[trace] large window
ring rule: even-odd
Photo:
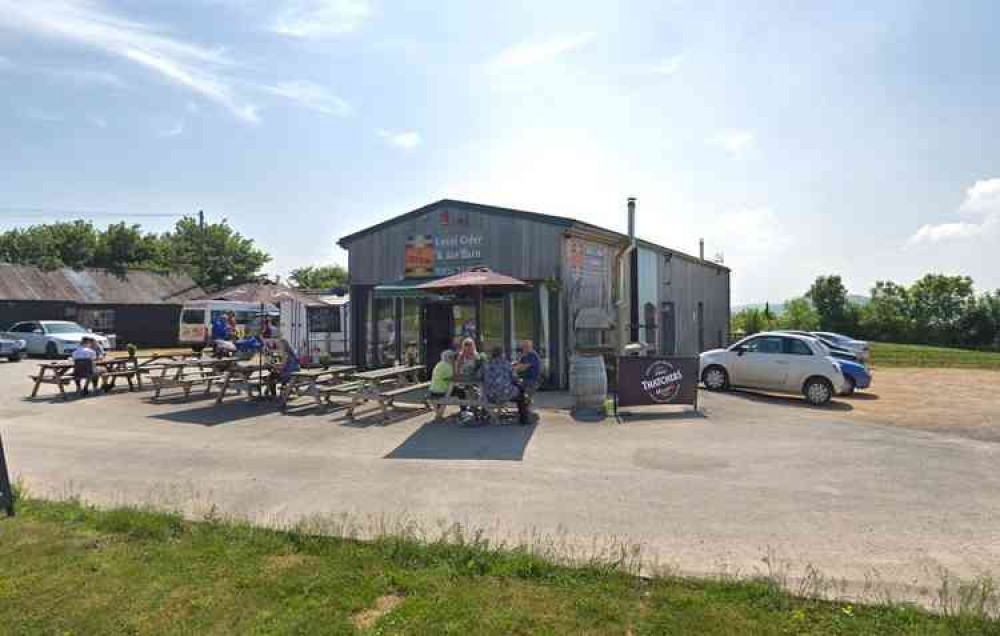
[[[516,350],[520,342],[524,340],[535,341],[535,317],[536,305],[533,291],[517,292],[510,295],[513,305],[511,333],[512,338],[511,347],[512,351]]]
[[[381,366],[388,366],[397,363],[397,338],[395,314],[395,300],[391,298],[379,298],[374,301],[375,342],[374,359],[375,364]]]
[[[493,348],[498,347],[503,348],[504,332],[504,309],[502,297],[488,297],[484,299],[482,321],[483,319],[482,346],[483,352],[489,355]]]
[[[422,363],[420,352],[420,309],[419,302],[416,298],[402,299],[401,328],[401,334],[403,350],[403,359],[406,364],[418,364]]]
[[[185,309],[182,314],[181,319],[182,324],[191,325],[204,325],[205,317],[205,310],[201,309]]]
[[[453,333],[454,347],[456,351],[460,349],[461,340],[465,338],[471,338],[475,341],[477,334],[477,328],[474,304],[457,304],[453,306]]]
[[[115,328],[115,309],[85,309],[81,308],[78,313],[78,320],[80,324],[91,331],[101,333],[113,333]]]
[[[339,333],[342,331],[340,306],[329,306],[327,307],[312,307],[308,308],[308,317],[309,331],[315,333]]]

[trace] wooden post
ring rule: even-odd
[[[13,517],[15,513],[14,506],[14,497],[9,477],[4,449],[2,441],[2,436],[0,436],[0,506],[5,512],[8,517]]]

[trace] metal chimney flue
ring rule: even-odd
[[[705,242],[703,238],[699,239],[699,256],[700,260],[704,260],[705,258]]]
[[[636,197],[629,197],[627,201],[628,217],[627,221],[628,225],[628,234],[631,246],[635,244],[635,215]]]

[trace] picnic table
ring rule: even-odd
[[[109,391],[114,388],[116,381],[120,376],[128,381],[130,391],[134,390],[136,383],[142,389],[142,371],[132,358],[106,358],[94,361],[94,367],[100,369],[101,390]],[[61,397],[66,400],[67,396],[65,389],[66,385],[73,383],[73,377],[74,361],[55,361],[51,362],[40,363],[37,375],[29,376],[34,382],[31,398],[36,397],[42,384],[53,384],[57,386]]]
[[[227,396],[230,388],[235,388],[237,395],[241,390],[245,390],[248,398],[253,396],[253,391],[257,390],[259,395],[263,394],[265,386],[269,388],[273,396],[276,384],[275,372],[280,368],[276,364],[250,361],[239,361],[226,367],[223,373],[219,395],[215,402],[220,405]]]
[[[486,396],[483,382],[480,378],[458,376],[452,380],[448,390],[444,397],[429,399],[429,404],[435,408],[436,418],[441,419],[445,406],[456,406],[468,408],[477,416],[489,419],[491,423],[497,423],[512,410],[516,410],[516,404],[510,401],[501,403],[489,401]],[[529,406],[533,392],[530,388],[526,393]],[[461,392],[466,397],[459,397]]]
[[[171,360],[158,363],[161,374],[150,378],[156,388],[154,395],[154,400],[159,398],[163,389],[179,388],[183,390],[185,397],[189,397],[192,389],[197,386],[205,385],[204,395],[208,395],[211,390],[213,383],[224,379],[223,373],[229,366],[234,365],[236,361],[231,359],[186,358],[181,360]]]
[[[388,409],[393,407],[397,398],[409,393],[430,387],[430,382],[413,381],[424,371],[424,365],[404,365],[372,370],[352,374],[350,382],[343,386],[343,391],[352,398],[347,410],[348,417],[353,418],[357,407],[369,401],[377,401],[381,407],[383,419],[388,416]],[[426,395],[419,402],[429,407]]]
[[[294,372],[283,386],[279,399],[281,410],[285,410],[289,401],[294,397],[308,394],[314,398],[317,407],[321,407],[324,400],[329,403],[335,387],[343,386],[343,380],[346,376],[354,371],[356,367],[348,365],[337,365],[319,369],[305,369]]]

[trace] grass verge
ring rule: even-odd
[[[979,610],[939,615],[906,606],[846,604],[793,597],[771,580],[711,581],[664,577],[650,579],[635,577],[623,563],[574,567],[560,566],[522,549],[495,549],[480,537],[451,533],[448,540],[425,542],[395,535],[366,542],[313,535],[303,531],[277,531],[217,520],[190,523],[176,515],[130,508],[101,511],[74,501],[52,502],[21,498],[16,518],[0,520],[0,625],[6,633],[117,634],[121,633],[544,634],[788,634],[999,634],[1000,626]]]
[[[871,347],[871,360],[876,367],[918,367],[941,368],[974,368],[1000,370],[1000,352],[984,351],[904,344],[872,342]]]

